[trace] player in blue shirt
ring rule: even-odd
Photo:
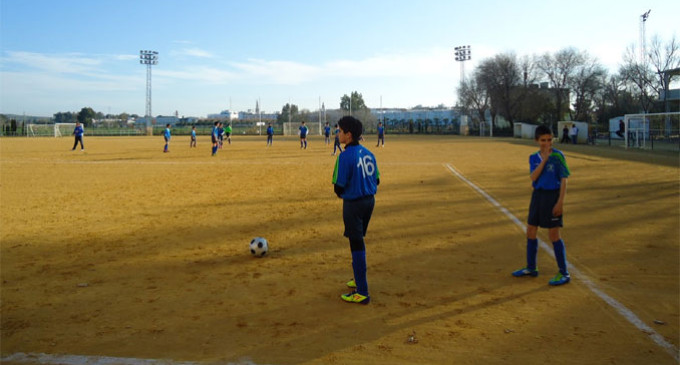
[[[382,124],[382,122],[379,122],[377,126],[378,142],[376,146],[377,147],[381,146],[382,147],[384,147],[384,127]],[[382,145],[381,144],[382,141]]]
[[[171,137],[170,124],[166,124],[166,128],[164,132],[164,138],[165,142],[164,151],[162,152],[166,153],[169,152],[169,145]]]
[[[268,147],[272,145],[273,141],[274,130],[271,123],[268,124],[267,133],[267,145]]]
[[[223,128],[223,124],[220,122],[218,125],[218,129],[217,133],[218,137],[218,148],[221,149],[223,148],[223,142],[225,133],[225,129]]]
[[[339,120],[338,124],[340,128],[339,138],[341,143],[345,143],[345,151],[337,157],[333,177],[334,190],[337,196],[343,199],[343,210],[344,234],[349,240],[352,257],[352,263],[354,278],[347,283],[349,287],[357,289],[349,293],[341,295],[342,300],[353,303],[368,304],[370,300],[366,275],[367,270],[366,259],[366,252],[364,239],[375,204],[374,196],[377,192],[377,187],[381,181],[377,163],[373,154],[359,143],[363,127],[359,120],[350,116],[345,116]]]
[[[560,229],[563,225],[562,217],[563,213],[563,205],[566,193],[567,182],[570,172],[562,152],[552,147],[553,137],[551,130],[544,126],[538,126],[535,133],[535,138],[539,146],[539,151],[531,155],[529,159],[530,167],[530,176],[534,190],[531,199],[527,224],[527,266],[512,273],[516,277],[528,276],[537,277],[538,273],[536,260],[538,245],[537,235],[538,227],[548,228],[549,237],[553,245],[555,257],[560,272],[549,281],[549,285],[561,285],[570,282],[570,277],[567,267],[565,245],[560,236]]]
[[[211,135],[212,147],[212,156],[216,156],[217,151],[219,146],[219,128],[220,122],[215,121],[217,122],[214,122],[214,126],[212,129]]]
[[[334,133],[335,135],[334,150],[332,155],[336,155],[336,151],[338,150],[341,152],[342,152],[342,148],[340,144],[339,136],[340,130],[338,126],[338,124],[336,124]]]
[[[79,122],[76,122],[76,126],[74,129],[73,136],[74,134],[75,138],[74,144],[72,150],[73,152],[76,148],[78,143],[80,143],[81,147],[81,151],[84,151],[83,138],[84,130],[82,126]]]
[[[331,129],[328,122],[327,121],[324,128],[324,133],[326,147],[330,145],[330,129]]]
[[[196,127],[194,126],[192,126],[191,135],[190,148],[192,147],[196,147]]]
[[[299,128],[300,144],[302,150],[307,148],[307,140],[308,128],[305,124],[305,121],[301,121],[301,126]]]

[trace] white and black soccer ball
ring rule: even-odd
[[[249,246],[250,246],[250,251],[253,256],[258,257],[262,257],[266,255],[269,249],[267,240],[265,238],[261,237],[257,237],[253,239],[252,239]]]

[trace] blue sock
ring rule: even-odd
[[[527,239],[527,268],[530,270],[536,270],[537,266],[536,265],[537,252],[538,246],[538,240],[536,239]]]
[[[217,150],[217,146],[213,146],[212,150],[212,154],[215,154]]]
[[[352,251],[352,264],[354,275],[355,282],[357,286],[357,292],[362,295],[368,296],[368,287],[366,275],[367,270],[366,259],[366,251]]]
[[[566,254],[565,246],[563,240],[559,239],[558,241],[553,242],[554,253],[561,275],[568,275],[567,267]]]
[[[305,149],[307,146],[307,142],[305,139],[304,144]]]

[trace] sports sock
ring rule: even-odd
[[[527,268],[530,270],[536,270],[536,263],[538,244],[538,240],[536,239],[527,239]]]
[[[215,154],[217,150],[217,146],[213,146],[212,150],[212,154]]]
[[[559,239],[553,243],[554,252],[557,263],[561,274],[564,275],[568,275],[567,267],[566,254],[565,246],[563,240]]]
[[[355,282],[357,286],[357,292],[362,295],[368,296],[368,287],[366,275],[367,270],[366,257],[366,251],[352,251],[352,264],[354,275]]]

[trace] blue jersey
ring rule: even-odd
[[[82,126],[79,126],[75,127],[73,134],[78,137],[82,137],[84,132],[84,130]]]
[[[192,139],[195,139],[196,137],[196,131],[192,129],[191,134]]]
[[[366,196],[376,195],[377,189],[377,181],[380,177],[377,163],[373,154],[367,149],[360,145],[346,145],[345,151],[340,154],[337,159],[333,176],[333,184],[343,187],[344,191],[341,197],[346,200],[354,200]]]
[[[273,127],[271,126],[270,125],[267,129],[267,134],[268,136],[272,136],[274,133]]]
[[[169,128],[166,128],[164,133],[164,137],[168,139],[172,138],[171,137],[171,133]]]
[[[384,134],[384,127],[380,126],[378,128],[377,126],[377,131],[379,136],[383,136]]]
[[[305,138],[308,132],[308,128],[305,126],[300,126],[299,128],[300,132],[300,136],[301,138]]]
[[[325,126],[324,128],[324,132],[325,136],[329,136],[330,134],[330,128],[329,126]]]
[[[561,183],[561,179],[570,176],[570,171],[567,165],[565,157],[561,151],[553,149],[545,165],[541,174],[537,180],[532,182],[533,189],[552,190],[560,189]],[[542,160],[540,153],[539,151],[529,156],[530,172],[531,174],[539,166]]]
[[[339,128],[335,130],[335,137],[336,141],[340,142],[339,141],[339,136],[340,130]]]

